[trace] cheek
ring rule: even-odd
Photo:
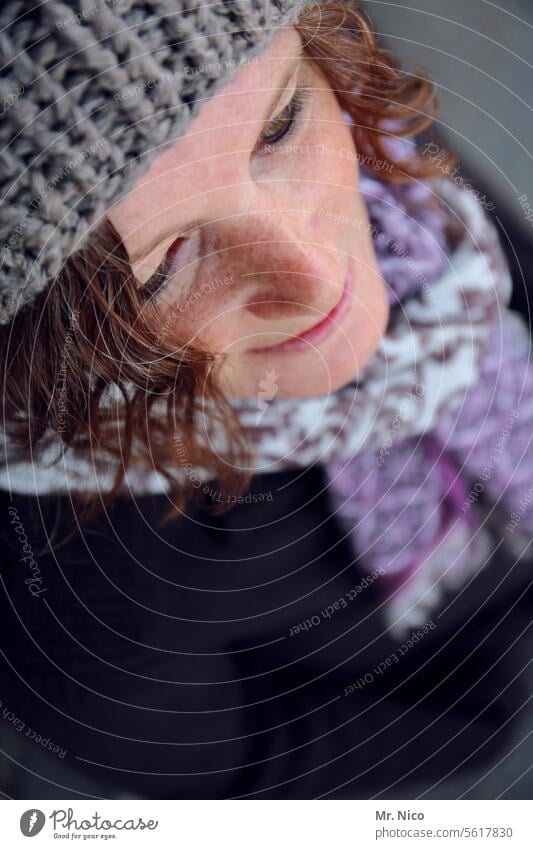
[[[295,163],[294,174],[301,181],[299,191],[305,197],[305,205],[312,213],[312,234],[323,243],[339,244],[346,241],[339,231],[343,229],[358,231],[360,224],[354,211],[354,200],[357,196],[359,180],[359,169],[357,153],[349,126],[345,123],[342,110],[332,94],[326,107],[322,111],[322,120],[312,122],[307,142],[310,153],[307,157],[300,157],[300,167]],[[341,215],[346,225],[342,227],[334,223],[335,217],[337,221]]]
[[[231,349],[239,320],[238,315],[239,311],[229,293],[223,291],[225,287],[224,278],[216,279],[210,278],[206,286],[212,287],[206,292],[202,292],[201,285],[194,289],[188,297],[180,302],[168,303],[161,309],[162,317],[159,323],[166,329],[166,340],[174,340],[177,344],[194,343],[199,339],[213,351]],[[218,291],[213,290],[216,284]]]

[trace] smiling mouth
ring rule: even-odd
[[[338,302],[326,316],[310,328],[301,334],[290,338],[278,344],[257,348],[250,349],[250,353],[282,353],[307,349],[322,342],[338,328],[340,322],[350,307],[353,281],[350,271],[345,280],[344,287]]]

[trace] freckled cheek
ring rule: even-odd
[[[323,243],[333,242],[339,244],[343,241],[339,229],[325,213],[329,212],[345,216],[347,220],[355,217],[355,212],[359,174],[355,148],[350,135],[343,130],[324,137],[323,141],[319,141],[320,134],[313,134],[310,144],[314,154],[306,158],[305,171],[297,176],[302,179],[301,189],[304,199],[302,205],[310,211],[310,235]]]

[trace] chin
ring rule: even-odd
[[[234,374],[226,377],[225,384],[226,394],[235,399],[256,397],[262,381],[270,375],[270,384],[275,383],[276,388],[272,397],[283,398],[304,398],[328,395],[345,386],[356,379],[374,352],[381,337],[381,333],[377,331],[371,339],[367,335],[363,345],[360,338],[357,345],[348,335],[336,334],[329,344],[281,355],[272,354],[254,357],[255,362],[246,369],[246,374],[238,377]]]
[[[357,379],[378,346],[386,327],[389,314],[386,300],[384,295],[379,301],[379,308],[372,312],[372,319],[369,323],[369,314],[356,315],[345,329],[336,333],[322,345],[280,357],[266,356],[261,370],[263,375],[269,370],[275,368],[278,374],[277,381],[279,388],[277,397],[307,397],[329,395]]]
[[[352,346],[339,344],[332,357],[328,357],[319,349],[293,356],[298,359],[284,377],[282,368],[278,367],[278,371],[280,375],[278,379],[279,389],[278,397],[295,397],[302,398],[328,395],[340,389],[356,379],[367,359],[362,362],[360,357]]]

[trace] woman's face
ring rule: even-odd
[[[312,61],[304,56],[296,29],[282,30],[260,58],[242,66],[224,90],[206,102],[184,136],[159,156],[126,198],[110,210],[109,217],[125,243],[136,279],[154,292],[151,301],[160,307],[159,334],[179,345],[199,341],[219,355],[216,365],[221,385],[231,398],[256,397],[267,381],[272,397],[324,395],[353,380],[373,353],[387,324],[388,310],[385,288],[374,254],[366,209],[358,190],[358,168],[353,138],[332,88]]]

